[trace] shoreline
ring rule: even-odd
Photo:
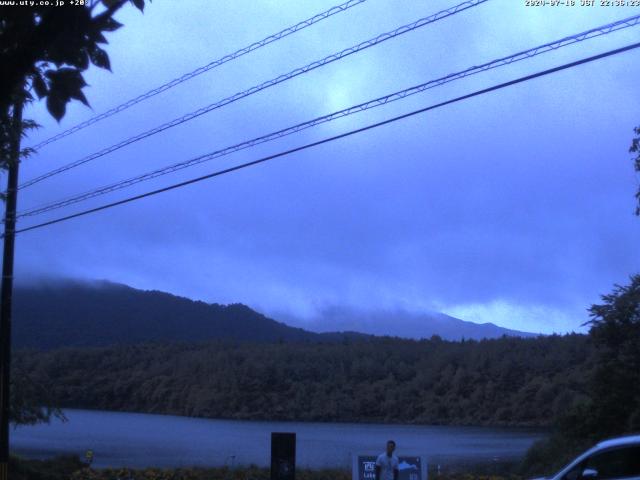
[[[416,427],[445,428],[492,429],[497,430],[520,431],[527,433],[549,434],[553,430],[551,426],[512,424],[478,424],[456,423],[430,423],[385,421],[371,421],[366,419],[358,420],[306,420],[267,418],[257,418],[211,417],[192,415],[182,415],[175,413],[151,412],[127,410],[113,410],[96,408],[74,407],[59,407],[63,414],[67,411],[84,411],[106,413],[172,417],[182,419],[205,420],[224,422],[269,423],[296,424],[312,425],[316,424],[323,425],[332,424],[344,426],[352,425],[357,426],[367,425],[378,426]],[[52,417],[52,422],[61,420]]]

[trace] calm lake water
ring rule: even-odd
[[[148,467],[250,465],[268,466],[270,461],[270,432],[295,432],[297,436],[297,462],[299,467],[351,467],[351,454],[379,454],[389,438],[397,441],[399,454],[423,454],[431,466],[442,463],[443,467],[465,464],[488,464],[495,462],[518,460],[532,443],[545,435],[540,431],[475,427],[456,427],[356,424],[234,421],[198,419],[174,416],[77,410],[65,410],[68,422],[53,421],[50,425],[19,427],[11,432],[12,452],[34,458],[45,458],[62,454],[76,454],[82,457],[87,449],[94,450],[94,466],[101,467],[111,466]]]

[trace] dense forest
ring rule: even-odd
[[[525,339],[506,337],[491,340],[451,342],[435,337],[429,340],[415,341],[385,338],[349,340],[339,343],[256,343],[152,344],[17,352],[14,364],[17,376],[28,376],[30,385],[40,385],[38,392],[49,396],[41,402],[67,407],[173,414],[216,418],[367,422],[391,422],[435,424],[548,426],[558,416],[587,398],[587,378],[593,367],[593,349],[586,335],[569,335]]]

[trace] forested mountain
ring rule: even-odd
[[[593,350],[586,335],[541,337],[533,339],[507,338],[480,341],[450,342],[437,339],[417,341],[383,338],[327,343],[308,343],[256,344],[220,342],[199,344],[137,345],[97,348],[70,348],[45,352],[17,351],[14,365],[17,373],[30,376],[30,384],[43,386],[39,391],[51,397],[42,401],[65,407],[163,413],[214,418],[445,424],[548,426],[555,418],[587,396],[586,379],[593,367]]]
[[[267,317],[242,304],[221,305],[204,303],[158,291],[142,291],[124,285],[105,282],[88,282],[59,281],[16,287],[14,298],[13,343],[18,348],[50,349],[65,346],[101,346],[147,342],[193,342],[211,340],[227,340],[257,342],[309,342],[340,341],[344,338],[357,338],[364,335],[354,333],[358,324],[344,311],[342,323],[336,321],[338,314],[334,311],[332,321],[338,331],[347,333],[317,333],[287,325]],[[419,323],[425,339],[437,334],[447,339],[476,338],[494,338],[503,335],[528,335],[488,324],[480,325],[440,315],[435,317],[416,317],[411,319],[413,331]],[[369,317],[367,321],[379,324],[381,329],[369,333],[396,336],[411,336],[403,327],[403,319],[382,313]]]
[[[242,304],[223,305],[200,302],[158,291],[141,291],[124,285],[105,282],[86,283],[65,281],[17,287],[14,296],[13,344],[18,348],[30,348],[47,349],[65,346],[102,346],[156,341],[160,342],[201,341],[213,339],[260,342],[297,341],[328,341],[357,336],[353,334],[319,334],[288,326],[267,317]]]

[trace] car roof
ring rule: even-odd
[[[634,444],[640,444],[640,434],[626,435],[628,436],[617,437],[605,440],[598,443],[595,447],[599,449],[602,448],[607,448],[627,445]]]

